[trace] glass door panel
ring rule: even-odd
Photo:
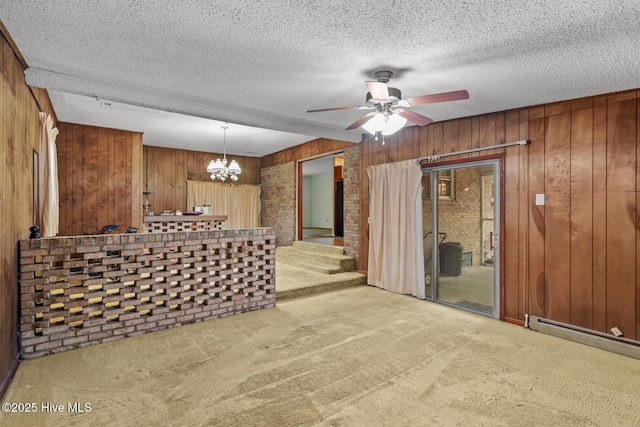
[[[496,201],[495,197],[497,161],[466,167],[457,167],[426,169],[423,179],[423,215],[425,270],[425,285],[427,298],[472,311],[497,317],[498,280],[495,269],[496,263],[495,231],[497,229]]]

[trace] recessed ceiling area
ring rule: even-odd
[[[260,157],[319,137],[357,142],[362,140],[363,129],[344,130],[363,114],[357,110],[307,114],[307,110],[365,104],[367,89],[363,81],[374,79],[374,72],[385,68],[395,73],[388,86],[400,89],[404,98],[465,89],[469,92],[469,100],[416,106],[411,110],[438,121],[630,89],[639,87],[640,63],[637,59],[637,42],[640,38],[640,2],[557,0],[497,0],[457,2],[410,0],[383,2],[372,0],[305,2],[239,0],[207,3],[199,0],[144,2],[114,0],[107,2],[4,0],[0,6],[0,18],[30,67],[24,72],[28,84],[48,89],[59,121],[142,131],[145,145],[218,152],[222,150],[222,125],[228,121],[227,153]]]

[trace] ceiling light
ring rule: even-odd
[[[378,133],[382,133],[382,135],[390,135],[400,130],[406,123],[407,119],[397,113],[390,113],[377,112],[372,118],[362,125],[362,128],[373,135],[377,135]]]
[[[207,168],[207,172],[210,173],[210,178],[213,180],[219,179],[224,182],[228,177],[234,182],[238,180],[238,177],[241,173],[241,169],[236,160],[232,160],[227,168],[226,147],[226,133],[228,126],[226,125],[222,127],[224,134],[224,146],[223,159],[211,160]]]

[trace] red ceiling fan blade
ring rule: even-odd
[[[469,93],[465,90],[456,91],[436,94],[420,96],[406,99],[407,102],[412,106],[425,104],[443,102],[461,100],[469,98]]]
[[[331,108],[321,109],[307,110],[307,113],[323,112],[330,111],[347,110],[362,109],[362,107],[357,106],[354,106],[350,107],[343,107]]]
[[[367,121],[369,120],[372,115],[376,114],[376,112],[372,112],[365,115],[361,117],[353,123],[348,127],[344,130],[350,130],[355,129],[359,127]]]
[[[406,119],[419,126],[424,126],[432,122],[433,120],[429,118],[409,110],[404,110],[397,113],[406,118]]]
[[[373,99],[380,100],[389,100],[389,94],[388,89],[386,83],[381,82],[377,81],[366,81],[365,84],[366,84]]]

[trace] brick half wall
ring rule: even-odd
[[[21,303],[20,332],[23,358],[32,358],[182,325],[275,306],[275,234],[273,228],[146,234],[128,234],[67,237],[27,240],[20,241],[20,281]]]

